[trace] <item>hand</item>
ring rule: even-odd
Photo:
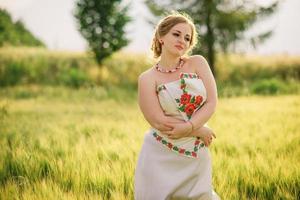
[[[177,123],[181,123],[186,121],[183,119],[178,119],[174,117],[166,116],[164,118],[164,122],[167,124],[172,126],[172,124]]]
[[[155,128],[161,132],[165,131],[169,131],[173,130],[175,122],[176,123],[181,123],[185,121],[183,119],[179,119],[172,117],[168,116],[164,116],[164,118],[160,121],[162,122],[157,124],[156,123]]]
[[[166,135],[171,139],[178,139],[184,137],[188,137],[192,130],[192,125],[188,122],[178,122],[171,125],[173,126],[173,130],[169,131],[162,131],[161,133]]]
[[[156,125],[155,128],[161,132],[165,131],[169,131],[173,130],[173,126],[163,123],[160,123]]]
[[[199,135],[198,135],[200,138],[204,143],[207,148],[211,143],[214,136],[215,139],[216,137],[216,136],[212,129],[207,126],[204,126],[200,128],[199,131]]]

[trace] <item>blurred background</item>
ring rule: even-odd
[[[255,93],[289,93],[298,91],[294,81],[299,80],[299,67],[300,41],[299,37],[300,29],[295,20],[299,19],[300,15],[297,10],[300,6],[299,0],[292,0],[274,1],[270,0],[258,1],[218,1],[210,3],[205,1],[187,1],[182,5],[181,1],[144,1],[140,0],[132,1],[77,1],[69,0],[61,1],[55,0],[51,1],[43,0],[38,1],[30,0],[15,1],[11,0],[1,0],[1,67],[1,86],[36,83],[50,85],[66,85],[78,88],[82,86],[92,85],[107,86],[107,84],[136,89],[137,75],[154,64],[150,48],[154,26],[162,16],[172,10],[182,11],[191,15],[197,26],[200,42],[192,53],[204,55],[209,63],[217,81],[220,95],[239,95],[235,87],[241,87],[244,95]],[[27,60],[33,52],[35,63]],[[17,59],[10,59],[10,56],[20,54]],[[8,74],[15,69],[16,73]],[[49,54],[55,54],[54,59]],[[51,73],[51,77],[46,73]]]
[[[191,16],[199,33],[199,43],[191,54],[201,54],[207,59],[217,83],[219,99],[217,111],[209,121],[209,125],[215,131],[217,138],[210,147],[213,159],[213,184],[216,192],[224,199],[300,199],[300,137],[300,83],[300,24],[299,0],[164,0],[13,0],[0,0],[0,199],[133,199],[133,177],[137,157],[140,150],[145,132],[149,126],[139,109],[137,99],[137,81],[139,74],[151,67],[157,61],[152,56],[150,47],[155,24],[166,14],[173,10],[184,12]]]

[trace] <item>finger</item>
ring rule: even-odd
[[[211,143],[211,142],[210,139],[207,143],[209,147]]]
[[[170,134],[167,136],[171,139],[178,139],[179,137],[180,136],[176,135],[173,133],[174,134]]]
[[[206,141],[204,141],[205,146],[208,147],[208,142]]]
[[[210,145],[212,141],[213,140],[209,140],[208,143],[208,145]]]
[[[174,131],[164,131],[164,132],[167,136],[168,134],[173,135],[174,133]]]
[[[157,129],[160,131],[170,131],[174,128],[172,128],[168,126],[163,125]]]
[[[167,124],[163,124],[163,127],[167,130],[172,130],[174,128],[171,124],[165,123]]]
[[[162,131],[161,133],[165,135],[172,135],[172,131]]]
[[[168,126],[171,126],[175,124],[182,123],[184,122],[182,121],[169,121],[167,122]]]
[[[167,137],[170,139],[178,139],[178,138],[171,135]]]

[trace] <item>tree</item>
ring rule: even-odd
[[[14,23],[11,18],[11,17],[7,11],[0,8],[0,46],[8,45],[17,46],[45,46],[41,41],[34,36],[33,36],[31,32],[26,29],[24,25],[21,21],[18,21]]]
[[[199,34],[199,43],[194,49],[193,53],[198,53],[204,55],[207,59],[213,73],[216,77],[215,64],[215,53],[219,50],[227,53],[229,49],[234,47],[238,41],[243,41],[247,40],[250,41],[254,48],[259,44],[265,41],[272,34],[272,30],[269,30],[262,32],[247,39],[245,36],[245,32],[250,28],[258,21],[273,14],[277,9],[279,4],[279,0],[272,2],[269,6],[265,7],[256,5],[253,1],[245,0],[236,1],[224,0],[174,0],[164,1],[164,4],[160,3],[163,1],[144,0],[152,14],[160,17],[165,14],[170,12],[171,10],[175,10],[189,14],[193,19]],[[152,24],[157,19],[148,21]]]
[[[127,13],[130,5],[122,5],[121,2],[123,0],[78,0],[76,4],[76,9],[74,15],[78,22],[79,26],[79,30],[82,35],[88,42],[90,49],[92,50],[99,65],[102,63],[103,59],[107,57],[116,51],[125,46],[129,43],[129,40],[124,37],[125,33],[124,28],[127,23],[131,20]]]

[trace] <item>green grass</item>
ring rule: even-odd
[[[137,79],[140,73],[150,68],[156,61],[148,55],[141,53],[136,53],[116,52],[111,56],[104,60],[101,67],[97,65],[91,53],[77,53],[65,51],[53,51],[43,48],[13,47],[4,47],[0,49],[0,87],[3,88],[13,86],[34,85],[53,86],[57,87],[66,86],[72,88],[83,88],[93,86],[103,86],[108,87],[112,85],[118,87],[137,88]],[[300,93],[300,56],[275,55],[271,56],[256,56],[236,54],[225,54],[216,53],[216,74],[215,78],[218,86],[219,96],[226,97],[251,95],[255,94],[280,95]]]
[[[80,89],[76,90],[57,87],[28,88],[19,86],[0,91],[0,199],[114,199],[118,200],[127,199],[133,199],[133,176],[137,158],[143,139],[143,135],[149,127],[138,108],[136,97],[136,93],[117,89],[107,92],[98,87],[91,90]],[[215,190],[224,199],[299,199],[300,193],[300,126],[300,106],[299,95],[288,95],[284,96],[258,96],[227,98],[220,98],[216,113],[208,124],[215,130],[217,138],[210,147],[213,163],[213,182]]]

